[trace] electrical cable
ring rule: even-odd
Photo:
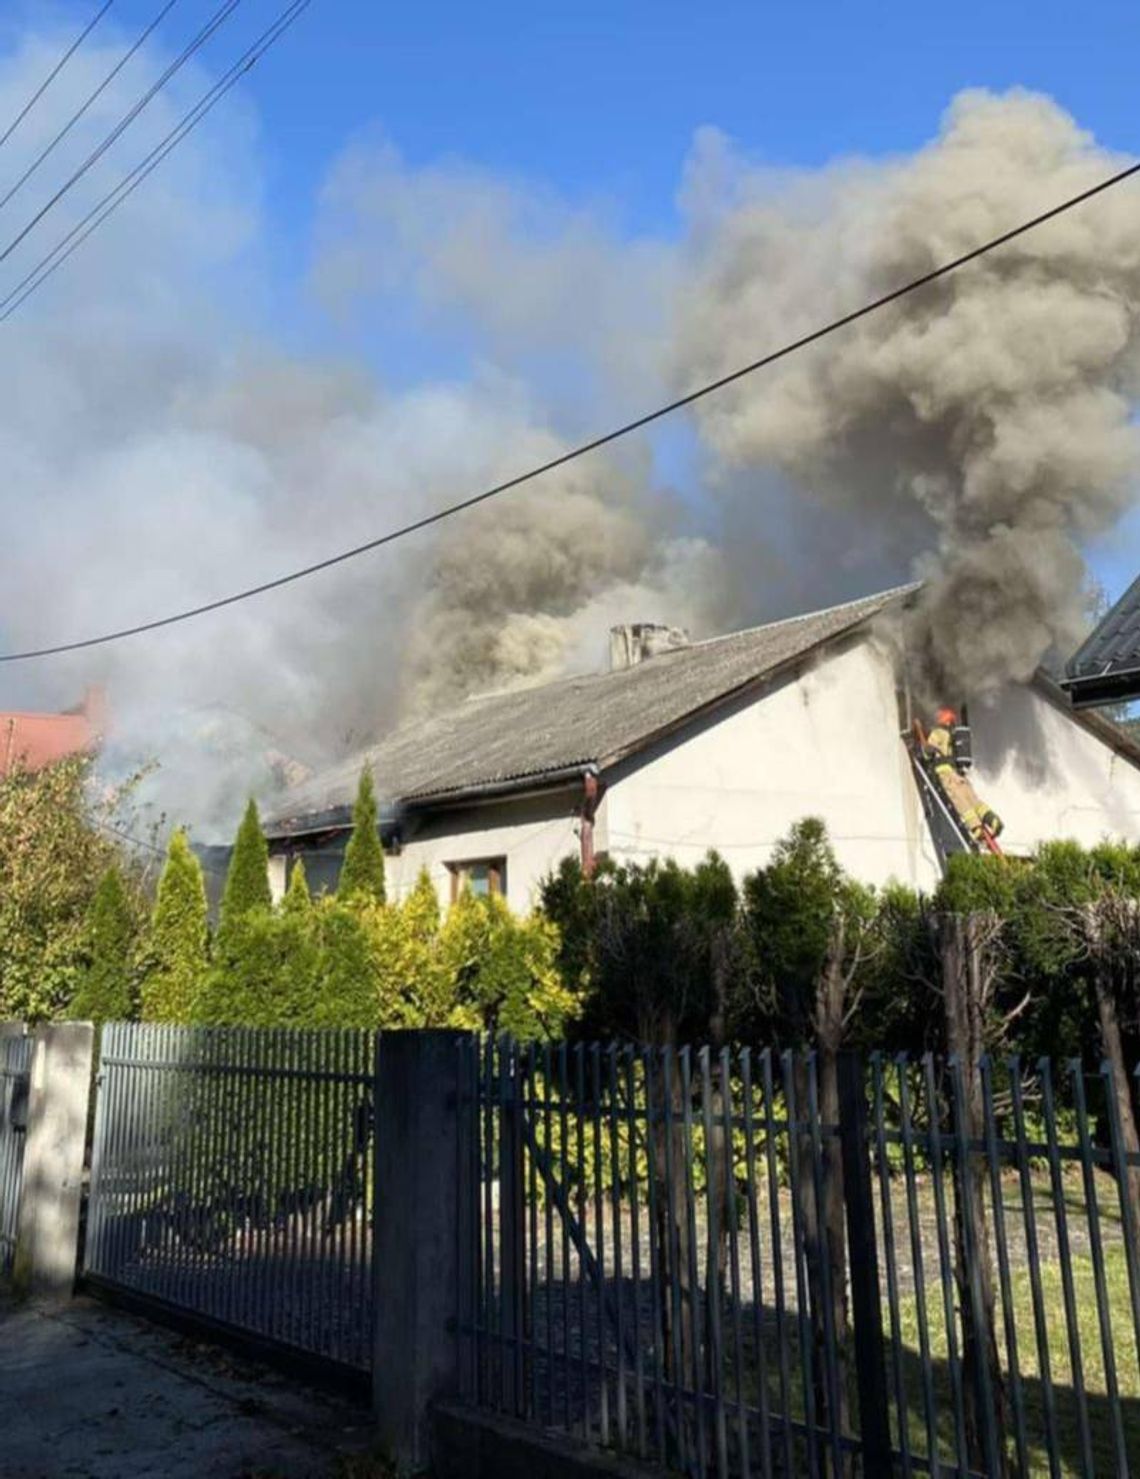
[[[90,817],[92,824],[98,829],[140,849],[148,851],[161,858],[166,859],[168,850],[97,817]],[[199,856],[199,862],[204,871],[224,878],[226,870],[210,864]]]
[[[106,0],[103,5],[63,55],[17,116],[0,137],[0,148],[4,145],[65,65],[113,4],[113,0]]]
[[[178,0],[167,0],[163,7],[110,71],[27,168],[0,199],[0,210],[6,205],[49,156],[147,40]]]
[[[0,253],[0,263],[4,262],[38,224],[113,145],[165,85],[201,48],[229,17],[242,0],[225,0],[222,4],[160,76],[142,95],[86,159],[31,218]]]
[[[147,155],[92,207],[20,281],[0,301],[0,323],[11,316],[71,255],[130,195],[278,39],[310,4],[312,0],[293,0],[286,8]]]
[[[277,589],[336,566],[436,524],[524,484],[668,416],[872,314],[1082,204],[1140,172],[1139,161],[1015,227],[885,293],[867,303],[730,372],[524,472],[363,543],[277,577],[181,611],[94,636],[12,653],[0,653],[0,663],[31,660],[103,645],[187,621]]]

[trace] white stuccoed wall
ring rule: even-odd
[[[507,899],[513,910],[524,914],[537,904],[540,881],[555,868],[562,857],[579,853],[576,809],[581,793],[566,790],[549,795],[476,805],[422,819],[397,855],[386,858],[389,898],[402,899],[413,888],[421,868],[426,866],[444,908],[450,903],[452,881],[448,863],[502,856],[507,857]]]
[[[1058,708],[1036,689],[1014,689],[998,704],[971,703],[969,715],[974,735],[975,768],[972,779],[979,794],[1001,815],[1006,826],[1000,844],[1009,853],[1026,854],[1039,842],[1053,838],[1073,838],[1088,847],[1108,837],[1140,843],[1140,769],[1082,727],[1076,717]]]
[[[889,655],[869,640],[830,656],[758,700],[717,717],[634,763],[607,789],[609,849],[614,858],[643,861],[654,855],[670,855],[686,866],[699,861],[711,846],[722,854],[737,878],[768,862],[773,847],[796,821],[810,814],[824,818],[839,861],[853,876],[877,885],[893,878],[928,890],[938,881],[938,868],[901,740],[893,668]]]

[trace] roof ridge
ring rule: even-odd
[[[832,615],[854,607],[866,605],[877,601],[884,604],[889,600],[913,593],[921,588],[922,582],[914,581],[822,608],[816,608],[785,617],[690,642],[686,646],[668,650],[656,656],[669,656],[675,651],[679,652],[772,630],[797,622]]]

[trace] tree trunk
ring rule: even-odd
[[[969,1462],[974,1468],[986,1471],[982,1379],[988,1369],[1000,1473],[1007,1474],[1005,1395],[996,1335],[996,1301],[985,1210],[986,1165],[979,1155],[954,1160],[955,1192],[955,1271],[963,1339],[963,1400]],[[985,1138],[984,1111],[980,1069],[984,1048],[984,1016],[988,992],[985,935],[987,924],[984,915],[947,915],[939,922],[943,991],[949,1052],[960,1063],[961,1109],[965,1133],[970,1142]],[[976,1309],[972,1277],[976,1274],[980,1290],[980,1310]],[[937,1124],[937,1105],[931,1105],[931,1127]]]
[[[1122,1149],[1128,1156],[1140,1154],[1140,1144],[1121,1032],[1111,962],[1101,955],[1097,959],[1094,984],[1103,1054],[1111,1067],[1118,1120],[1121,1129]],[[1131,1166],[1124,1170],[1125,1184],[1121,1189],[1131,1204],[1134,1227],[1140,1230],[1140,1167]]]

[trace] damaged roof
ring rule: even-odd
[[[1106,704],[1140,697],[1140,579],[1137,579],[1101,621],[1069,662],[1060,681],[1069,694],[1075,706]]]
[[[451,796],[534,782],[539,786],[595,766],[601,770],[640,750],[681,724],[809,655],[816,648],[854,630],[918,589],[910,584],[841,605],[662,652],[630,668],[563,679],[551,684],[472,698],[445,713],[403,725],[375,746],[317,775],[284,796],[265,830],[280,835],[338,825],[354,799],[363,762],[371,764],[379,794],[391,803],[440,802]]]

